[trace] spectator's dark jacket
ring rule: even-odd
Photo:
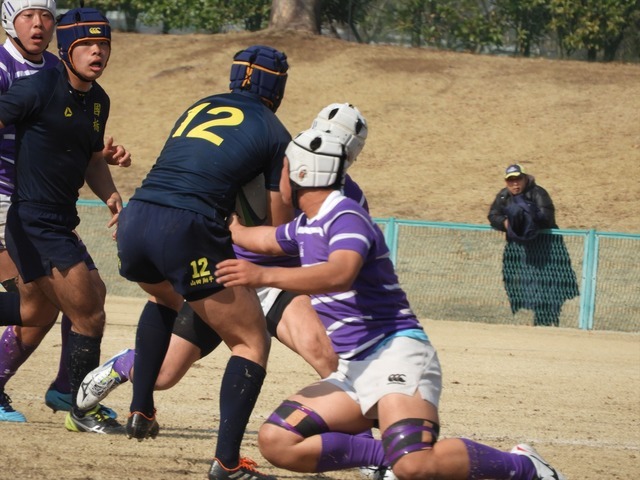
[[[536,237],[540,229],[557,228],[555,217],[555,209],[552,201],[546,190],[535,183],[534,177],[528,175],[528,181],[523,193],[513,196],[506,187],[499,192],[491,206],[488,217],[490,223],[493,228],[507,233],[507,240],[525,242],[529,241]],[[509,230],[504,229],[504,221],[509,218]]]
[[[565,301],[580,294],[575,274],[571,266],[571,261],[562,236],[546,234],[538,235],[540,230],[558,228],[555,219],[555,209],[552,201],[546,190],[536,184],[533,176],[528,176],[528,182],[522,194],[512,196],[506,187],[500,191],[491,206],[488,216],[489,222],[494,229],[506,232],[506,242],[503,257],[503,279],[513,313],[524,307],[536,311],[536,318],[540,317],[540,325],[558,325],[560,310]],[[509,230],[504,229],[504,219],[509,219]]]

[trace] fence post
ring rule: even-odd
[[[385,236],[385,240],[390,251],[391,260],[394,266],[396,266],[397,256],[397,248],[398,228],[394,217],[390,217],[385,227],[384,236]]]
[[[582,274],[582,288],[580,305],[579,328],[587,330],[593,329],[595,294],[596,269],[597,257],[596,253],[597,249],[597,239],[594,228],[587,232],[585,240]]]

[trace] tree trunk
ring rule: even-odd
[[[271,28],[284,30],[287,29],[300,30],[315,34],[320,34],[320,4],[321,0],[272,0],[271,15],[269,26]]]
[[[124,14],[125,13],[126,32],[136,32],[137,24],[138,12],[125,11]]]
[[[613,38],[605,40],[603,59],[604,62],[611,62],[615,60],[617,50],[622,42],[623,38],[623,34],[622,33],[617,36]]]

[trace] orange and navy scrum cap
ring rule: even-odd
[[[60,59],[67,63],[71,63],[70,57],[72,50],[77,43],[84,40],[103,40],[111,43],[111,29],[109,21],[102,13],[95,9],[82,7],[73,9],[59,16],[56,29],[59,54]]]

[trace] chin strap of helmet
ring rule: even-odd
[[[58,17],[57,27],[56,31],[58,42],[59,57],[74,75],[84,82],[91,82],[93,81],[81,75],[73,65],[72,52],[77,43],[86,40],[105,41],[111,43],[111,28],[108,20],[100,11],[90,8],[82,7],[70,10]]]
[[[34,52],[29,51],[16,35],[15,37],[11,37],[14,42],[18,45],[18,47],[28,54],[32,55],[36,55],[42,52],[39,51],[35,52]]]

